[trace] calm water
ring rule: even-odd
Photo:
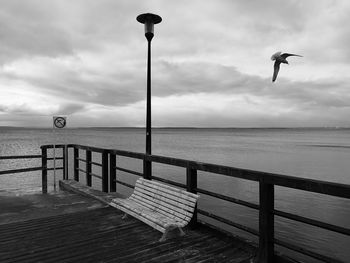
[[[153,133],[152,150],[153,154],[250,169],[329,181],[350,184],[350,129],[154,129]],[[0,155],[39,154],[41,144],[70,143],[140,152],[144,152],[145,144],[144,129],[70,129],[60,130],[54,135],[50,129],[0,129]],[[277,187],[275,208],[341,226],[350,228],[350,201],[346,200]],[[293,222],[276,217],[276,237],[329,256],[338,258],[350,263],[350,238]],[[205,173],[199,173],[198,183],[199,187],[249,201],[258,203],[258,184],[251,182]],[[234,221],[258,229],[257,211],[211,198],[202,195],[199,204],[200,208],[219,214]],[[40,173],[32,173],[30,177],[20,174],[9,176],[0,176],[0,192],[4,193],[10,191],[18,193],[40,191]],[[184,169],[155,164],[153,170],[156,175],[182,182],[186,179]],[[16,161],[0,161],[1,170],[11,169],[29,164],[38,165],[38,161],[30,160],[20,164]],[[125,158],[119,160],[122,167],[142,171],[142,163]],[[119,178],[132,183],[136,178],[118,172]],[[128,189],[118,186],[118,192],[129,193]],[[228,230],[252,238],[237,230],[225,227]],[[52,175],[49,182],[53,184]],[[309,258],[304,262],[312,262]],[[93,156],[97,161],[99,156]],[[203,217],[207,221],[212,222]]]

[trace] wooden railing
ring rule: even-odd
[[[41,165],[40,167],[33,167],[19,168],[15,169],[7,170],[0,171],[0,175],[8,174],[21,173],[35,171],[42,170],[42,169]],[[14,156],[0,156],[0,160],[15,160],[32,159],[39,159],[43,156],[41,155],[18,155]]]
[[[0,160],[14,160],[37,159],[41,159],[42,163],[41,166],[27,167],[23,168],[19,168],[7,170],[0,170],[0,175],[12,174],[19,173],[24,173],[36,171],[42,171],[42,191],[43,193],[47,193],[47,171],[50,171],[54,169],[53,167],[49,168],[47,166],[47,161],[50,160],[67,160],[67,154],[66,156],[67,151],[65,151],[61,157],[55,157],[55,158],[47,156],[47,147],[43,147],[42,150],[42,154],[40,155],[22,155],[4,156],[0,156]],[[65,165],[66,161],[63,162],[63,167],[55,167],[56,170],[64,170],[65,174],[67,174]],[[65,147],[61,145],[56,147],[66,149]]]
[[[276,216],[299,222],[342,234],[350,237],[350,229],[293,214],[278,210],[274,208],[275,199],[274,195],[275,191],[275,186],[279,186],[332,196],[350,199],[350,185],[335,183],[256,171],[225,166],[167,157],[119,150],[98,148],[72,144],[67,146],[73,149],[74,156],[73,158],[74,180],[79,181],[79,177],[80,173],[85,173],[87,185],[92,186],[91,176],[101,179],[102,183],[102,191],[107,192],[113,192],[117,191],[117,183],[131,188],[135,187],[123,181],[118,180],[116,176],[116,171],[121,171],[139,176],[144,176],[144,172],[130,170],[120,166],[116,161],[117,156],[128,157],[141,160],[144,162],[143,168],[152,163],[157,163],[180,167],[186,169],[186,184],[183,184],[159,177],[153,176],[149,179],[157,180],[187,189],[190,192],[204,194],[216,198],[254,209],[259,211],[259,228],[258,230],[242,225],[220,216],[198,208],[191,222],[193,228],[197,223],[197,213],[224,223],[242,230],[259,237],[259,247],[256,262],[265,263],[275,262],[276,258],[274,248],[275,244],[319,260],[325,262],[342,262],[326,255],[322,255],[306,249],[275,238],[274,234],[275,228],[274,224]],[[197,171],[203,171],[230,177],[238,178],[257,182],[259,185],[259,204],[253,203],[203,189],[197,186]],[[47,175],[47,153],[47,149],[52,148],[52,145],[46,145],[41,147],[42,151],[42,166],[43,182]],[[63,167],[64,171],[64,179],[68,179],[67,165],[68,155],[68,148],[60,145],[56,148],[62,148],[64,161],[66,167]],[[97,163],[92,160],[92,153],[101,153],[101,162]],[[92,165],[101,167],[101,175],[92,173]],[[80,158],[80,151],[85,151],[85,159]]]

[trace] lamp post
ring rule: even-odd
[[[148,51],[147,74],[147,93],[146,114],[146,155],[151,155],[151,41],[154,35],[154,24],[158,24],[162,21],[161,17],[157,15],[149,13],[145,13],[140,15],[136,18],[138,22],[144,24],[145,32],[145,36],[148,42]],[[152,169],[151,162],[147,160],[144,163],[144,177],[151,180]]]

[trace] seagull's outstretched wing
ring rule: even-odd
[[[286,58],[290,56],[296,56],[303,57],[301,55],[286,53],[284,53],[281,55],[280,56],[285,59]]]
[[[275,60],[274,67],[274,71],[272,81],[273,83],[276,79],[280,68],[280,62],[276,61]]]
[[[277,52],[271,56],[271,60],[276,60],[276,58],[280,56],[282,52]]]

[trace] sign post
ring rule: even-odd
[[[54,180],[54,191],[56,191],[56,150],[55,152],[56,145],[56,141],[55,130],[58,129],[62,129],[62,128],[66,127],[66,117],[58,116],[53,116],[53,130],[52,128],[54,140],[53,141],[53,162]],[[63,161],[65,161],[64,159]]]

